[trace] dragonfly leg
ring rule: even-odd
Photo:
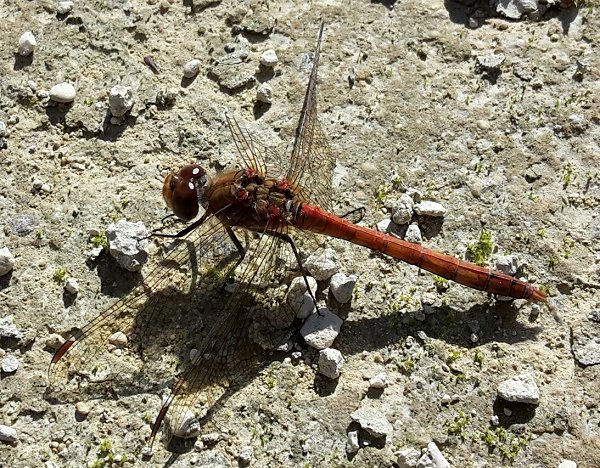
[[[239,260],[236,264],[234,268],[238,266],[242,261],[245,257],[246,251],[244,247],[239,240],[232,229],[228,226],[225,226],[226,231],[232,241],[236,247],[240,256]]]
[[[281,239],[289,244],[297,261],[299,268],[304,280],[308,292],[311,297],[316,308],[318,309],[317,302],[315,297],[310,287],[306,273],[299,254],[297,250],[294,242],[292,238],[287,234],[273,232],[268,234]]]
[[[179,238],[183,237],[204,223],[204,221],[209,217],[208,211],[199,219],[182,230],[174,234],[162,233],[157,230],[153,230],[150,235],[140,240],[148,239],[152,237],[175,238]]]
[[[354,223],[358,223],[362,220],[364,216],[366,211],[365,207],[358,207],[339,216],[339,217],[344,219],[349,218],[353,218],[349,220]]]

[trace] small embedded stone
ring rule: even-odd
[[[27,31],[22,34],[19,40],[19,44],[18,51],[19,55],[23,56],[27,56],[32,54],[36,48],[37,42],[35,37],[31,31]]]

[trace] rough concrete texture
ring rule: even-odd
[[[600,455],[600,365],[586,358],[585,365],[576,362],[571,344],[587,349],[600,344],[600,125],[600,9],[594,1],[537,2],[540,11],[510,21],[486,1],[385,1],[89,0],[58,11],[57,1],[0,1],[0,120],[6,124],[0,140],[0,248],[7,247],[15,258],[14,270],[0,278],[0,321],[10,315],[18,332],[0,337],[1,354],[17,356],[19,369],[0,378],[0,422],[10,434],[0,442],[0,466],[170,466],[234,466],[250,462],[252,466],[393,466],[402,447],[423,450],[433,441],[452,466],[556,466],[565,458],[583,467],[597,466]],[[165,175],[195,160],[213,173],[238,159],[224,119],[226,109],[279,154],[289,154],[308,78],[320,17],[326,22],[319,77],[319,116],[337,159],[333,209],[337,214],[365,206],[364,225],[371,226],[391,216],[403,194],[444,205],[444,218],[412,217],[421,229],[423,245],[463,258],[484,227],[492,233],[496,254],[518,257],[518,276],[549,289],[556,311],[519,301],[501,302],[459,285],[436,282],[433,275],[340,241],[320,239],[322,244],[334,249],[342,272],[359,276],[352,302],[332,310],[345,321],[333,346],[345,357],[344,373],[335,382],[317,375],[318,353],[291,334],[295,359],[275,356],[202,425],[201,434],[192,449],[174,457],[158,436],[151,460],[142,461],[142,449],[167,388],[189,361],[189,350],[218,317],[196,313],[202,295],[182,289],[190,269],[174,268],[166,324],[152,337],[157,347],[142,363],[130,347],[110,349],[111,366],[94,369],[108,379],[116,366],[165,370],[160,379],[146,385],[143,377],[94,398],[77,389],[68,400],[46,394],[48,363],[60,343],[137,283],[164,255],[170,240],[153,239],[149,262],[140,273],[126,272],[99,249],[105,227],[123,218],[157,229],[167,212],[160,194]],[[497,400],[498,383],[524,373],[532,375],[541,395],[537,406]],[[393,426],[384,440],[372,438],[351,417],[365,400]],[[122,118],[109,115],[108,95],[115,85],[132,87],[133,107]],[[73,83],[77,94],[71,105],[49,101],[49,89],[62,82]],[[34,34],[37,46],[31,56],[18,55],[19,39],[26,30]],[[256,89],[262,81],[272,86],[272,105],[256,102]],[[261,55],[272,48],[279,59],[274,68],[260,67]],[[369,390],[369,377],[385,371],[388,387]],[[346,454],[347,433],[358,430],[358,452]],[[185,63],[199,59],[199,75],[189,79],[183,76]],[[78,295],[64,294],[64,277],[78,280]],[[303,259],[316,248],[298,241]],[[440,404],[445,394],[453,396],[450,404]],[[75,412],[79,400],[89,412]],[[159,74],[146,64],[151,55]]]

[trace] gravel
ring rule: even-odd
[[[66,82],[62,82],[55,85],[50,89],[49,94],[49,98],[53,101],[60,103],[70,103],[75,100],[76,95],[76,91],[74,86],[70,83]]]
[[[385,437],[391,433],[393,429],[392,425],[389,422],[385,415],[378,410],[367,406],[363,406],[351,414],[352,419],[358,423],[361,427],[374,437],[378,438]]]
[[[309,346],[321,350],[330,347],[339,334],[343,320],[326,308],[320,308],[317,312],[311,315],[304,323],[300,331],[301,335]]]
[[[18,53],[22,56],[28,56],[32,54],[37,46],[37,42],[35,37],[31,31],[27,31],[22,34],[19,41]]]
[[[532,375],[530,374],[522,374],[501,382],[498,386],[498,395],[505,400],[512,402],[535,404],[539,403],[540,396],[538,387]]]
[[[357,280],[358,279],[356,275],[350,275],[348,276],[342,273],[335,273],[331,278],[329,287],[331,292],[337,301],[343,304],[350,302]]]
[[[13,270],[15,263],[14,257],[10,251],[7,247],[2,247],[4,248],[0,248],[0,276],[6,275],[8,273]]]
[[[148,234],[148,230],[142,222],[135,223],[121,220],[114,224],[109,225],[106,230],[106,234],[108,241],[110,254],[116,259],[120,266],[130,271],[139,271],[148,258],[148,240],[146,238]]]
[[[331,379],[337,379],[339,376],[345,360],[339,350],[331,348],[321,349],[319,353],[319,361],[318,359],[319,372]]]

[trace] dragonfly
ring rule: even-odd
[[[271,276],[281,268],[279,261],[295,264],[310,291],[300,255],[293,239],[299,233],[323,235],[344,240],[405,262],[462,285],[496,295],[545,302],[547,295],[530,284],[515,277],[444,254],[353,222],[332,212],[332,180],[335,158],[317,115],[317,77],[324,26],[321,22],[307,87],[287,168],[273,167],[273,162],[283,160],[227,114],[225,118],[241,160],[240,166],[211,177],[202,165],[190,164],[167,176],[163,186],[163,198],[173,215],[190,224],[177,234],[154,233],[163,237],[175,237],[179,243],[138,286],[65,341],[52,357],[48,376],[52,385],[67,381],[113,382],[119,377],[118,363],[130,356],[112,352],[108,342],[115,332],[138,338],[137,344],[144,342],[145,327],[173,310],[176,266],[194,259],[206,275],[201,278],[218,276],[223,285],[231,275],[236,279],[235,290],[226,297],[215,293],[211,307],[216,310],[216,318],[187,367],[173,383],[152,426],[149,442],[150,447],[166,419],[174,429],[171,435],[189,437],[197,434],[197,423],[208,420],[213,413],[242,382],[265,363],[265,349],[274,349],[289,340],[290,315],[277,292],[270,296],[265,292],[280,283]],[[146,376],[130,368],[124,386],[139,384]],[[191,288],[208,296],[200,278]],[[156,346],[148,354],[150,360],[156,360]],[[211,303],[208,298],[203,305],[208,309]]]

